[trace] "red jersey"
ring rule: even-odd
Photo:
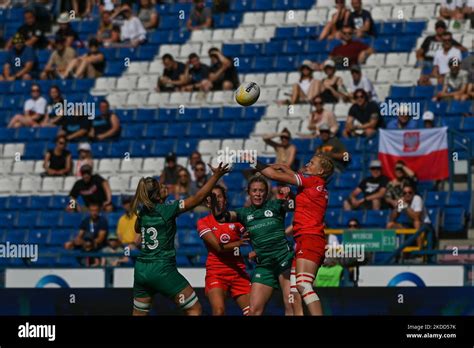
[[[197,225],[197,230],[201,239],[207,233],[212,232],[221,243],[226,244],[230,242],[234,242],[240,240],[241,235],[245,229],[240,223],[221,223],[217,222],[212,214],[207,216],[198,220]],[[206,270],[215,269],[219,269],[231,267],[235,268],[236,265],[245,270],[245,263],[240,253],[236,255],[233,250],[219,253],[208,247],[208,256],[206,264]]]
[[[328,203],[328,192],[325,187],[326,182],[322,177],[303,174],[295,174],[297,180],[298,190],[295,201],[295,209],[293,223],[294,236],[298,236],[304,234],[315,234],[324,235],[324,218]]]

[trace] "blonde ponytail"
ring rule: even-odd
[[[140,206],[146,206],[149,210],[153,208],[155,204],[150,200],[148,192],[154,189],[154,180],[151,178],[141,178],[138,183],[136,191],[131,204],[131,211],[138,215],[138,211]]]

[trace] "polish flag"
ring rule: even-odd
[[[408,167],[414,171],[419,180],[439,180],[448,178],[449,174],[448,142],[447,127],[440,127],[440,128],[405,130],[389,130],[379,129],[379,152],[378,157],[382,164],[384,174],[393,180],[394,176],[394,168],[397,161],[402,160],[406,163]]]

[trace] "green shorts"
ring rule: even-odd
[[[253,273],[252,279],[252,283],[260,283],[277,289],[280,287],[279,282],[279,275],[283,273],[291,267],[294,256],[294,251],[287,251],[287,252],[277,257],[271,258],[265,258],[262,263],[258,264],[257,265]]]
[[[172,299],[181,291],[189,285],[189,283],[178,271],[174,264],[164,263],[159,261],[155,262],[142,262],[137,260],[134,272],[134,284],[133,288],[134,298],[140,298],[153,297],[157,292],[167,297]]]

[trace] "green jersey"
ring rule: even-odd
[[[283,207],[285,200],[269,200],[260,207],[251,206],[237,209],[236,212],[238,221],[244,225],[249,234],[251,242],[260,262],[268,258],[272,259],[277,255],[288,252],[291,248],[285,236],[285,227],[284,223],[286,212]]]
[[[143,261],[169,261],[175,263],[176,250],[174,245],[176,230],[176,218],[180,211],[181,200],[168,204],[157,204],[151,211],[145,208],[139,213],[138,222],[141,234],[142,246],[138,260]]]

